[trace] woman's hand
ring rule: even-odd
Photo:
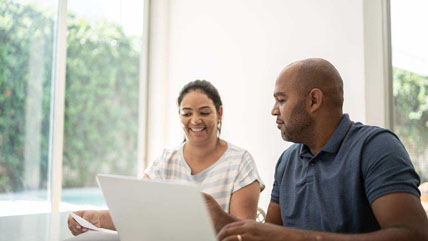
[[[101,216],[103,215],[102,211],[88,210],[81,210],[83,211],[78,211],[72,212],[98,227],[101,227]],[[89,230],[77,223],[75,219],[70,215],[69,214],[68,221],[68,227],[73,235],[77,235],[87,231]]]

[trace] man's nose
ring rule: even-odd
[[[279,111],[276,105],[277,104],[275,104],[272,109],[271,113],[274,117],[275,116],[279,115]]]

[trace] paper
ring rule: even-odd
[[[116,232],[116,234],[101,232],[89,230],[89,231],[86,232],[70,238],[63,241],[120,241],[119,235]]]
[[[76,221],[78,223],[83,227],[93,230],[98,231],[104,232],[106,233],[117,234],[117,231],[101,228],[96,227],[96,226],[79,216],[74,213],[71,213],[71,215]]]

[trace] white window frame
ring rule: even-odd
[[[363,0],[364,42],[365,94],[366,124],[380,126],[385,128],[392,129],[393,120],[392,71],[391,29],[390,22],[390,0]]]
[[[66,58],[67,48],[66,44],[67,38],[67,0],[58,0],[58,17],[55,28],[54,48],[53,59],[51,107],[50,120],[49,155],[48,188],[48,196],[52,213],[59,213],[59,209],[61,200],[62,184],[63,141],[64,127],[65,80],[66,74]],[[149,12],[150,0],[142,0],[144,3],[143,15],[144,19],[142,46],[140,61],[139,92],[138,129],[137,159],[138,175],[141,178],[145,166],[146,152],[146,148],[147,110],[148,71],[149,21]]]
[[[58,4],[58,15],[55,29],[53,65],[51,101],[50,126],[49,140],[48,181],[48,195],[51,207],[51,212],[58,212],[61,197],[62,185],[62,170],[64,117],[65,87],[66,50],[66,41],[67,31],[66,22],[67,0],[60,0]]]

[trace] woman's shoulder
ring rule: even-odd
[[[159,161],[164,162],[169,162],[178,160],[180,156],[180,152],[182,147],[182,145],[181,145],[171,148],[170,147],[164,148],[161,154],[158,159]]]
[[[241,147],[231,143],[227,141],[224,142],[226,142],[228,146],[228,150],[227,151],[229,155],[244,157],[248,158],[252,158],[252,157],[248,150],[245,149]]]

